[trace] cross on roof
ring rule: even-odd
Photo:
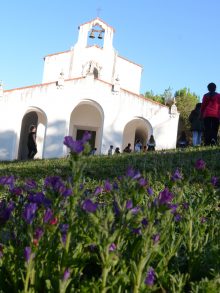
[[[103,10],[99,7],[95,10],[97,10],[97,17],[101,16],[100,15],[100,12]]]

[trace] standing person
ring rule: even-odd
[[[110,145],[110,147],[108,151],[108,154],[110,157],[113,153],[113,145]]]
[[[36,134],[36,130],[37,130],[35,125],[31,125],[28,136],[28,140],[27,144],[28,148],[28,157],[29,159],[33,159],[37,152]]]
[[[141,152],[142,146],[140,139],[137,139],[135,145],[135,149],[134,147],[135,152]]]
[[[217,143],[217,135],[219,127],[220,109],[220,94],[216,92],[216,87],[215,83],[209,83],[207,87],[209,92],[204,95],[203,98],[201,108],[201,115],[203,119],[204,123],[204,135],[205,145],[213,145]]]
[[[194,110],[192,110],[189,116],[189,121],[191,125],[192,136],[192,140],[193,146],[197,146],[201,145],[202,134],[203,128],[203,121],[200,114],[201,107],[202,103],[197,103]]]
[[[177,147],[182,148],[186,148],[188,146],[188,142],[185,131],[182,131],[180,137],[178,139],[177,143]]]
[[[148,151],[155,151],[155,147],[156,145],[155,140],[153,135],[151,135],[149,140],[147,144],[148,148]]]

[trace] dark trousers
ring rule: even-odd
[[[206,146],[208,145],[212,145],[217,143],[217,137],[219,126],[219,119],[214,117],[205,117],[203,121],[204,121],[204,142]]]
[[[37,152],[37,149],[35,148],[29,148],[28,154],[28,158],[31,159],[33,159]]]

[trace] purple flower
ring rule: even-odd
[[[153,189],[150,187],[148,187],[147,190],[147,192],[150,196],[153,195]]]
[[[116,190],[119,188],[118,185],[118,183],[114,181],[113,184],[113,189]]]
[[[25,261],[28,263],[30,261],[31,255],[31,247],[25,247],[24,252]]]
[[[195,167],[197,170],[201,170],[205,169],[206,165],[205,161],[201,160],[203,159],[198,159],[195,164]]]
[[[145,218],[143,218],[141,222],[141,224],[145,227],[147,227],[148,223],[148,220]]]
[[[145,284],[149,286],[153,286],[155,281],[156,276],[155,273],[154,269],[151,267],[150,267],[147,273],[145,280]]]
[[[56,192],[60,192],[60,190],[62,194],[63,188],[65,188],[65,186],[60,177],[58,176],[50,176],[45,179],[44,185],[46,188],[50,188],[54,191]]]
[[[36,229],[34,233],[34,237],[37,241],[38,240],[42,237],[44,232],[42,228],[40,227],[36,228]]]
[[[135,171],[133,168],[129,167],[126,172],[126,176],[131,178],[134,179],[138,179],[142,176],[141,175],[139,171]]]
[[[112,186],[110,182],[107,180],[106,179],[104,186],[105,191],[107,191],[108,192],[112,190]]]
[[[201,217],[200,221],[202,224],[208,221],[207,220],[205,217]]]
[[[185,202],[183,203],[182,204],[183,208],[187,210],[189,207],[189,203]]]
[[[117,248],[115,243],[111,243],[109,247],[109,252],[112,252],[116,250],[116,248]]]
[[[73,193],[71,188],[64,188],[62,192],[62,196],[67,197],[72,195]]]
[[[86,199],[83,203],[82,205],[82,209],[87,212],[91,212],[92,213],[96,211],[98,206],[97,204],[93,203],[90,199]]]
[[[133,208],[133,204],[132,200],[127,200],[126,205],[126,209],[132,209]]]
[[[171,210],[172,215],[173,214],[176,213],[177,207],[178,209],[178,204],[168,204],[168,206]]]
[[[146,179],[142,177],[143,178],[140,178],[138,182],[141,187],[142,185],[142,187],[147,185],[147,180]]]
[[[103,188],[99,186],[95,188],[94,194],[95,196],[101,194],[103,192]]]
[[[37,209],[37,204],[35,203],[28,203],[30,204],[26,204],[26,205],[23,212],[23,217],[28,224],[31,224],[35,216]]]
[[[44,223],[48,223],[52,218],[53,217],[53,213],[51,209],[48,208],[45,212],[44,214],[43,221]]]
[[[43,196],[45,195],[41,192],[38,193],[29,195],[28,197],[28,201],[33,203],[37,203],[39,205],[44,203],[45,196]]]
[[[142,233],[141,229],[139,226],[138,228],[134,228],[133,227],[132,232],[137,235],[141,235]]]
[[[182,218],[180,214],[179,213],[175,213],[174,215],[174,219],[176,223],[177,222],[181,221]]]
[[[116,217],[120,215],[120,210],[118,204],[116,200],[114,200],[113,205],[113,210]]]
[[[131,211],[132,214],[135,215],[140,211],[140,207],[137,206],[137,207],[132,208]]]
[[[11,214],[15,207],[15,203],[12,201],[11,200],[8,204],[4,201],[6,200],[4,200],[0,202],[0,224],[5,224],[9,219],[11,215]]]
[[[169,193],[169,189],[167,187],[161,192],[160,192],[158,200],[159,200],[159,204],[162,205],[167,204],[171,202],[173,198],[173,195],[170,191]]]
[[[82,140],[81,140],[83,144],[90,140],[91,138],[91,133],[87,131],[85,131],[83,135],[83,136]]]
[[[63,281],[67,281],[69,279],[70,275],[70,269],[68,268],[64,271],[63,280]]]
[[[65,244],[66,242],[66,238],[69,227],[69,225],[67,224],[60,224],[60,227],[59,225],[61,235],[62,243]]]
[[[158,232],[156,235],[155,233],[152,237],[153,243],[156,244],[159,242],[160,238],[160,234]]]
[[[88,247],[91,252],[95,252],[97,248],[97,245],[93,244],[90,244]]]
[[[218,182],[218,177],[214,176],[211,178],[211,183],[215,188],[217,186]]]
[[[11,190],[14,186],[15,180],[14,176],[3,176],[1,177],[0,178],[0,185],[8,185],[10,188]]]
[[[32,179],[27,179],[24,186],[25,188],[25,190],[29,190],[37,188],[37,183]]]
[[[12,194],[17,196],[21,195],[23,190],[22,189],[21,187],[13,187],[10,191]]]
[[[72,137],[70,136],[65,136],[64,139],[63,144],[67,146],[70,150],[73,153],[77,153],[77,154],[81,153],[84,149],[84,142],[79,140],[80,141],[74,141]]]
[[[0,243],[0,258],[4,257],[3,256],[3,244]]]
[[[174,173],[172,174],[171,179],[173,181],[181,180],[182,179],[182,175],[180,173],[179,169],[176,169]]]

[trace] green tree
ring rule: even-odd
[[[195,93],[191,93],[189,88],[184,88],[175,92],[175,96],[176,104],[177,108],[180,113],[179,124],[178,130],[179,134],[183,129],[189,136],[190,128],[190,126],[188,118],[191,112],[195,107],[195,105],[199,102],[199,98]]]
[[[154,101],[164,104],[164,99],[163,95],[155,95],[152,90],[151,91],[147,91],[144,95],[145,97]]]
[[[173,96],[171,87],[170,87],[166,89],[165,88],[163,95],[162,94],[164,101],[165,105],[170,106],[173,104]]]

